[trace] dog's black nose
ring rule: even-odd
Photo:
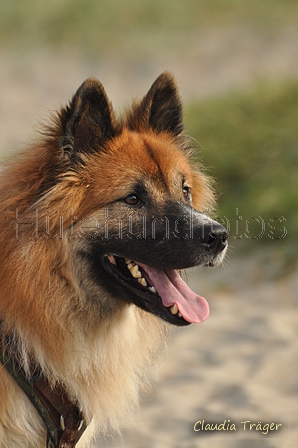
[[[211,226],[205,226],[202,233],[201,237],[199,239],[200,243],[207,249],[212,250],[217,253],[222,251],[226,247],[227,243],[228,233],[226,229],[221,225],[216,223]]]

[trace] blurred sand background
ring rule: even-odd
[[[33,136],[39,122],[46,119],[50,111],[67,102],[86,77],[95,76],[102,82],[116,110],[130,104],[132,98],[145,94],[153,81],[164,70],[171,70],[178,81],[184,103],[207,101],[231,93],[236,96],[252,90],[260,83],[279,85],[298,81],[298,10],[296,1],[252,1],[248,4],[239,0],[185,1],[136,2],[132,0],[111,2],[109,6],[101,1],[60,0],[48,3],[31,0],[27,2],[3,0],[0,6],[0,154],[3,159],[23,148]],[[288,264],[283,248],[276,250],[277,245],[268,240],[267,245],[255,240],[247,242],[237,238],[231,231],[229,260],[219,270],[193,269],[189,275],[189,283],[210,302],[211,316],[203,325],[173,330],[168,346],[160,362],[159,380],[154,386],[151,395],[142,397],[141,406],[130,429],[105,440],[99,440],[93,446],[133,448],[294,448],[298,446],[298,314],[297,301],[298,279],[296,239],[287,234],[287,247],[291,247],[291,260]],[[237,424],[237,432],[194,432],[194,422],[202,420],[222,423],[225,419]],[[240,422],[246,420],[256,423],[282,423],[282,429],[264,435],[259,431],[244,431]],[[298,180],[297,156],[290,176]],[[218,177],[218,190],[228,199]],[[297,215],[298,203],[293,199],[293,215]],[[204,146],[201,154],[208,153],[208,147]],[[245,213],[246,201],[240,204]],[[209,171],[217,165],[215,158]],[[292,152],[298,153],[297,145]],[[242,157],[240,147],[238,157]]]

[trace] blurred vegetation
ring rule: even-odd
[[[171,53],[182,51],[191,53],[192,49],[191,43],[193,35],[212,28],[233,27],[240,29],[248,28],[255,33],[274,36],[278,30],[287,27],[296,27],[298,16],[298,0],[187,0],[183,1],[173,0],[111,0],[53,0],[49,2],[37,0],[1,0],[0,5],[0,45],[7,47],[14,46],[33,50],[38,47],[50,47],[61,49],[69,46],[93,55],[110,54],[121,47],[121,53],[130,56],[132,51],[141,55],[144,50],[147,56],[170,49]]]
[[[250,243],[246,245],[254,249],[256,241],[274,244],[275,249],[282,250],[289,261],[297,257],[298,239],[298,82],[269,85],[261,84],[250,92],[233,94],[188,105],[186,109],[186,132],[197,140],[198,156],[208,168],[208,173],[215,177],[218,189],[222,193],[219,199],[219,216],[225,224],[230,223],[231,245],[242,236],[241,243]],[[238,214],[238,232],[235,226]],[[239,216],[243,216],[241,222]]]

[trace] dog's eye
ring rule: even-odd
[[[137,205],[141,202],[139,198],[139,197],[134,194],[133,194],[129,195],[129,196],[125,198],[125,202],[130,205]]]
[[[190,190],[188,186],[184,186],[183,189],[183,194],[185,199],[188,199],[190,191],[188,190]]]

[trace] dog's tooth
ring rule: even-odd
[[[136,265],[134,263],[131,263],[127,264],[128,269],[130,270]]]
[[[157,292],[154,286],[150,286],[148,289],[153,293],[156,293]]]
[[[182,317],[181,313],[179,312],[178,311],[178,316],[181,317]]]
[[[171,313],[174,315],[176,315],[178,312],[178,308],[176,302],[170,309]]]
[[[132,276],[135,278],[141,278],[142,276],[141,271],[140,273],[138,265],[135,265],[131,268],[129,268],[130,271]]]
[[[143,286],[146,287],[147,286],[147,282],[146,282],[145,278],[141,277],[142,278],[138,278],[138,282]]]
[[[130,260],[126,258],[125,257],[125,262],[127,265],[132,263],[132,260]]]

